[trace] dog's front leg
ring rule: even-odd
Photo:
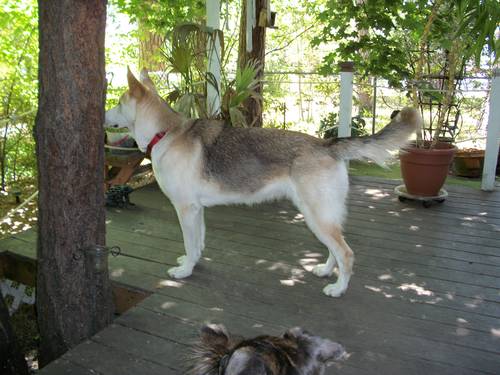
[[[200,214],[196,217],[198,217],[198,222],[196,223],[196,227],[199,228],[200,232],[200,253],[201,251],[202,253],[205,248],[205,234],[206,230],[204,216],[204,207],[200,206]],[[182,265],[187,257],[187,255],[183,255],[177,258],[177,264]]]
[[[186,255],[177,259],[179,263],[179,267],[174,267],[168,270],[169,275],[174,278],[184,278],[190,276],[194,267],[200,258],[203,243],[202,234],[204,234],[204,227],[202,231],[201,225],[204,225],[203,218],[203,207],[196,204],[189,204],[185,205],[181,205],[176,208],[182,231]]]

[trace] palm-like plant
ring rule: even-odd
[[[170,73],[177,73],[180,77],[180,82],[173,84],[175,88],[166,99],[173,104],[175,109],[189,117],[196,118],[208,118],[206,99],[208,85],[219,89],[214,76],[206,71],[208,54],[215,46],[216,39],[223,41],[222,31],[209,28],[205,26],[190,23],[177,26],[173,31],[168,45],[161,51],[167,63],[167,78]],[[256,89],[259,83],[257,76],[260,68],[256,62],[249,62],[244,68],[236,72],[236,76],[233,80],[229,80],[226,74],[222,74],[222,106],[220,116],[235,126],[246,126],[243,102],[249,98],[259,99]],[[223,71],[229,55],[222,44],[221,49],[221,59],[220,63]]]

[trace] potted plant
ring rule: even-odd
[[[189,23],[178,25],[173,29],[171,38],[165,40],[165,47],[162,52],[167,70],[167,85],[172,84],[175,89],[168,94],[166,99],[176,110],[192,118],[207,118],[211,116],[207,112],[207,88],[211,86],[219,90],[215,78],[211,74],[206,72],[207,60],[210,51],[215,48],[215,39],[223,40],[222,30],[214,30],[198,24]],[[256,90],[259,84],[258,76],[261,66],[252,60],[236,72],[234,79],[230,79],[226,74],[224,67],[228,62],[230,51],[223,47],[221,50],[220,63],[222,67],[221,72],[221,112],[216,116],[223,119],[234,126],[253,126],[247,123],[244,102],[250,98],[256,99],[256,104],[260,103],[261,98]],[[169,80],[169,75],[174,72],[175,78],[180,78],[177,82]]]
[[[457,148],[450,142],[456,131],[460,116],[460,104],[456,94],[468,66],[475,62],[478,66],[485,46],[489,47],[491,56],[496,54],[495,44],[496,16],[498,11],[492,2],[459,0],[455,2],[447,2],[435,0],[420,38],[418,58],[416,62],[415,75],[411,90],[414,106],[420,108],[428,122],[417,134],[417,139],[412,145],[403,149],[400,154],[401,170],[407,193],[419,197],[434,197],[442,194],[441,189],[444,183]],[[446,23],[440,21],[445,17],[454,21]],[[428,70],[424,76],[424,66]]]

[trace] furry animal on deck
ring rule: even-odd
[[[193,375],[323,375],[327,362],[340,360],[346,353],[343,347],[337,343],[311,334],[299,328],[294,328],[289,330],[281,336],[261,336],[250,339],[231,336],[223,325],[204,325],[201,330],[199,341],[194,345],[191,355],[188,359],[189,363],[188,374]]]
[[[352,273],[354,254],[342,236],[342,227],[346,213],[345,203],[349,186],[345,160],[358,159],[370,159],[382,165],[391,155],[387,150],[395,150],[406,144],[421,121],[419,113],[412,108],[405,108],[382,130],[373,136],[323,140],[306,134],[276,129],[254,128],[234,128],[218,120],[190,119],[175,111],[159,96],[145,69],[141,73],[141,82],[128,70],[129,89],[121,97],[118,105],[106,112],[106,126],[128,127],[141,150],[150,152],[154,174],[161,189],[175,207],[182,230],[186,255],[178,258],[178,266],[167,270],[172,278],[187,278],[201,257],[205,238],[204,207],[216,205],[241,203],[252,204],[280,198],[289,198],[301,212],[309,228],[328,249],[329,254],[326,263],[317,265],[312,272],[319,277],[331,276],[336,264],[339,270],[337,281],[326,286],[323,291],[326,295],[338,297],[346,291]]]

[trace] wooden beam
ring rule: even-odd
[[[340,64],[340,93],[339,116],[339,122],[338,137],[350,137],[351,135],[352,102],[353,84],[353,78],[354,66],[352,62],[344,62]]]
[[[496,169],[498,158],[500,142],[500,68],[494,68],[491,86],[489,105],[489,113],[487,129],[487,139],[481,189],[487,191],[492,191],[495,187],[495,181]]]
[[[220,112],[221,104],[220,89],[221,91],[221,43],[219,38],[220,36],[220,0],[206,0],[207,27],[213,30],[213,37],[208,42],[208,61],[207,72],[211,75],[213,79],[207,82],[207,112],[209,116],[215,116]]]

